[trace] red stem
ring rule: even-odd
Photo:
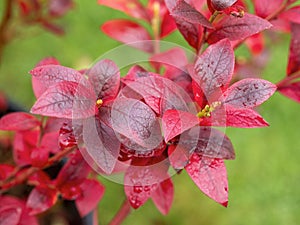
[[[110,225],[120,225],[126,218],[130,213],[131,211],[131,207],[129,202],[127,198],[126,198],[123,203],[119,210],[115,216],[109,224]]]
[[[288,84],[296,79],[300,78],[300,72],[298,71],[286,77],[281,81],[276,84],[278,88],[279,87],[282,87]]]

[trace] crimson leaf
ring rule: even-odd
[[[221,21],[216,24],[214,32],[213,30],[208,37],[208,42],[210,43],[214,43],[222,39],[227,38],[231,41],[238,40],[242,40],[271,27],[272,25],[268,21],[261,18],[257,16],[251,14],[245,13],[245,15],[241,18],[239,18],[231,16],[225,16]]]
[[[77,198],[75,202],[78,210],[82,218],[83,217],[85,216],[97,207],[98,202],[100,201],[103,196],[104,192],[104,186],[101,185],[98,181],[94,180],[90,180],[86,179],[80,186],[82,190],[81,197]]]
[[[182,148],[184,148],[190,153],[195,153],[201,155],[205,157],[213,158],[226,159],[234,159],[235,157],[234,149],[230,140],[224,133],[218,130],[208,127],[195,127],[187,131],[182,134],[180,139],[179,144]]]
[[[195,153],[191,156],[190,162],[185,168],[187,172],[192,179],[202,192],[215,201],[226,207],[228,203],[228,185],[226,168],[224,164],[223,160],[204,157],[199,155]]]
[[[101,121],[96,117],[92,117],[83,121],[83,139],[86,149],[83,149],[83,152],[87,153],[89,158],[91,158],[94,163],[99,167],[106,173],[108,174],[112,173],[116,163],[119,154],[120,146],[121,145],[119,139],[117,138],[114,130]]]
[[[91,83],[94,88],[97,97],[103,100],[103,101],[107,99],[111,99],[115,97],[119,89],[120,83],[120,73],[118,68],[116,64],[110,60],[102,60],[98,62],[97,62],[92,68],[87,71],[87,75],[89,78],[90,83]]]
[[[209,21],[207,20],[205,16],[204,16],[194,8],[183,0],[179,0],[175,6],[175,7],[170,10],[171,15],[175,18],[186,21],[186,22],[191,23],[195,25],[197,24],[207,28],[213,29],[213,27]]]
[[[40,121],[33,116],[27,113],[21,112],[14,112],[16,113],[11,113],[4,116],[0,119],[0,130],[15,131],[23,131],[32,129],[40,125],[41,124]]]
[[[199,123],[199,121],[198,117],[190,113],[177,110],[168,110],[163,114],[162,121],[162,129],[164,134],[164,138],[166,143],[170,140]]]
[[[279,92],[284,95],[300,103],[300,82],[296,82],[296,83],[289,84],[285,86],[281,87],[279,87]]]
[[[289,57],[287,71],[287,75],[291,75],[291,74],[300,70],[300,24],[295,23],[291,23],[291,34],[292,38],[291,39]]]
[[[211,2],[213,6],[217,11],[221,11],[231,6],[236,2],[238,1],[236,0],[211,0]]]
[[[150,107],[142,102],[135,99],[125,98],[117,98],[113,105],[111,117],[113,129],[117,132],[135,142],[141,146],[145,147],[145,150],[150,150],[156,148],[161,142],[161,135],[160,126],[157,119],[155,114]]]
[[[57,199],[57,192],[55,189],[51,189],[47,187],[40,186],[36,186],[31,192],[28,198],[26,205],[27,207],[30,211],[30,215],[34,215],[39,214],[47,210],[53,206],[56,203]]]
[[[151,40],[151,38],[147,30],[143,27],[137,23],[127,20],[120,19],[118,20],[112,20],[107,22],[103,24],[101,28],[104,33],[110,37],[119,41],[147,52],[152,53],[154,49],[152,44],[150,43],[152,42],[144,42]]]
[[[80,83],[84,78],[79,72],[73,69],[59,65],[54,65],[50,64],[52,65],[44,65],[36,67],[32,70],[31,69],[30,73],[32,76],[32,83],[34,92],[37,98],[38,98],[51,86],[57,83],[64,81],[71,81]],[[43,60],[40,64],[44,64]]]
[[[107,6],[123,12],[129,15],[138,19],[142,19],[149,20],[149,16],[148,16],[147,12],[141,3],[137,0],[113,0],[115,1],[107,0],[98,0],[98,4]]]
[[[69,81],[65,81],[56,84],[52,86],[39,98],[31,109],[31,113],[38,114],[45,116],[59,117],[69,119],[75,119],[87,117],[92,116],[95,112],[95,107],[96,97],[94,91],[89,88],[84,86],[81,84]]]
[[[158,188],[152,193],[151,197],[154,203],[159,210],[162,214],[167,215],[171,207],[173,201],[174,193],[174,189],[172,181],[170,178],[167,179],[158,184]]]
[[[268,81],[260,79],[256,79],[248,78],[235,83],[227,89],[227,90],[223,95],[223,102],[227,105],[229,105],[238,108],[252,108],[257,106],[261,104],[269,98],[275,92],[277,87],[273,84]]]
[[[205,52],[198,58],[195,64],[194,70],[191,74],[193,79],[201,88],[205,96],[209,100],[214,97],[212,95],[216,92],[217,94],[221,92],[220,88],[222,89],[227,87],[231,79],[234,68],[234,53],[231,45],[229,39],[224,39],[213,45],[209,46]]]

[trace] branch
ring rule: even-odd
[[[123,203],[121,207],[115,216],[109,224],[110,225],[120,225],[130,213],[131,211],[131,207],[129,202],[127,198],[126,198]]]

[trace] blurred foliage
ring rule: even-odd
[[[237,157],[235,161],[227,161],[230,190],[230,201],[227,209],[215,203],[200,192],[184,171],[180,176],[174,176],[175,190],[175,198],[173,206],[169,215],[163,216],[159,213],[151,201],[130,215],[123,225],[133,225],[137,224],[150,225],[260,225],[272,225],[285,224],[294,225],[299,224],[300,218],[299,212],[300,204],[300,162],[299,132],[300,122],[299,116],[300,106],[294,102],[276,93],[272,98],[259,109],[261,113],[272,126],[262,129],[227,129],[227,133],[235,147]],[[119,45],[116,41],[110,39],[100,32],[99,27],[105,21],[114,18],[127,17],[121,13],[98,5],[95,0],[89,1],[77,0],[75,8],[60,23],[65,27],[66,35],[62,37],[54,36],[37,27],[23,29],[22,35],[6,47],[0,69],[0,90],[5,92],[12,100],[29,109],[35,100],[32,92],[29,72],[39,60],[47,56],[53,56],[59,59],[63,65],[78,68],[86,67],[102,54]],[[279,81],[285,74],[289,40],[287,36],[281,35],[276,41],[269,44],[271,58],[266,68],[262,73],[263,77],[274,82]],[[100,177],[100,179],[106,186],[106,193],[99,207],[99,216],[100,224],[107,224],[120,206],[124,198],[123,187]],[[166,40],[184,43],[177,32]],[[245,53],[243,48],[236,53],[240,55]],[[0,4],[1,9],[4,5]]]

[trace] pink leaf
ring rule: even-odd
[[[162,129],[164,134],[164,138],[166,143],[178,135],[191,128],[200,123],[198,117],[190,113],[177,110],[168,110],[163,114],[162,121]]]
[[[283,12],[279,15],[279,18],[284,19],[291,22],[300,24],[300,6],[296,6],[294,7],[293,7]]]
[[[289,84],[285,86],[281,87],[279,87],[278,91],[282,94],[295,101],[300,103],[300,82],[296,82],[296,83]]]
[[[217,11],[221,11],[231,6],[236,2],[238,1],[236,0],[211,0],[212,5]]]
[[[232,106],[236,108],[252,108],[257,106],[261,104],[271,97],[276,90],[277,86],[273,84],[268,81],[260,79],[256,79],[248,78],[249,79],[244,79],[238,82],[237,82],[228,88],[227,90],[223,95],[224,99],[223,100],[224,104]]]
[[[195,25],[200,25],[207,28],[213,29],[213,27],[210,23],[206,18],[205,16],[204,16],[198,11],[190,5],[183,0],[178,0],[176,5],[175,6],[175,7],[170,10],[171,15],[175,18],[186,21],[186,22],[191,23]]]
[[[295,23],[291,23],[291,34],[292,38],[291,39],[289,57],[287,71],[287,75],[291,75],[291,74],[300,70],[300,24]]]
[[[129,15],[138,19],[150,20],[146,10],[142,4],[137,0],[112,0],[114,1],[108,0],[98,0],[98,4],[107,6],[123,12]]]
[[[142,102],[135,99],[125,98],[117,98],[113,105],[111,118],[112,122],[112,127],[115,131],[128,138],[132,141],[144,147],[145,151],[150,150],[156,148],[160,144],[162,139],[161,134],[160,126],[157,119],[155,114],[150,107]]]
[[[83,123],[83,140],[87,149],[82,150],[87,153],[92,161],[106,173],[108,174],[112,173],[118,158],[121,143],[117,137],[114,130],[101,121],[96,117],[86,119]]]
[[[94,88],[97,97],[103,100],[103,101],[107,99],[113,99],[117,94],[119,89],[120,83],[120,73],[118,68],[116,64],[113,62],[109,60],[102,60],[98,62],[92,67],[92,68],[87,71],[87,75],[89,78],[90,83],[91,83]]]
[[[128,87],[135,91],[144,98],[146,103],[157,113],[163,114],[166,110],[171,109],[175,109],[183,111],[189,111],[187,104],[190,100],[190,99],[187,93],[180,87],[173,82],[168,79],[158,76],[150,76],[137,79],[135,82],[125,82]]]
[[[209,46],[205,52],[198,58],[195,64],[194,70],[191,74],[193,79],[201,88],[206,98],[209,100],[214,98],[214,93],[220,95],[222,89],[226,89],[231,79],[234,68],[234,53],[231,45],[229,40],[225,39],[213,45]]]
[[[49,155],[49,151],[48,148],[42,147],[36,147],[38,148],[33,148],[31,152],[30,159],[31,157],[31,164],[33,167],[37,167],[41,168],[47,163]]]
[[[121,42],[150,53],[152,53],[154,49],[153,50],[153,45],[149,42],[144,42],[152,39],[146,29],[137,23],[127,20],[119,19],[121,20],[112,20],[107,22],[103,24],[101,28],[104,33],[110,37]]]
[[[96,208],[98,204],[102,197],[103,197],[105,188],[98,181],[94,180],[88,180],[88,179],[83,183],[81,185],[82,193],[80,197],[76,199],[76,205],[79,212],[81,216],[82,217],[86,216],[89,213]]]
[[[7,179],[12,173],[14,171],[14,167],[12,165],[4,164],[0,164],[0,181]]]
[[[39,214],[47,210],[53,206],[56,203],[57,199],[57,192],[55,189],[51,189],[47,187],[36,186],[31,192],[28,198],[26,205],[27,207],[30,211],[30,215],[34,215]]]
[[[11,113],[4,116],[0,119],[0,130],[15,131],[22,131],[29,130],[35,128],[41,124],[39,120],[33,116],[27,113],[21,112],[13,112],[15,113]]]
[[[215,27],[216,29],[209,34],[208,41],[210,43],[214,43],[222,39],[227,38],[231,41],[238,40],[242,40],[262,31],[270,28],[273,26],[268,21],[261,18],[257,16],[246,13],[245,14],[242,18],[239,18],[231,16],[225,16],[221,21],[217,23]]]
[[[174,189],[173,184],[171,179],[170,178],[161,182],[158,186],[158,187],[153,193],[151,197],[154,203],[159,210],[162,214],[167,215],[172,205],[174,194]]]
[[[36,67],[32,70],[31,69],[30,73],[32,76],[32,83],[34,92],[36,97],[39,98],[48,88],[57,83],[65,81],[71,81],[79,83],[84,81],[84,77],[77,71],[73,69],[66,67],[58,65],[52,65],[52,62],[50,66],[49,64]],[[44,62],[40,62],[43,63],[44,65]]]
[[[170,163],[174,169],[179,170],[183,169],[188,163],[191,155],[192,155],[193,152],[189,152],[189,148],[188,150],[185,146],[181,146],[180,144],[175,145],[174,143],[174,145],[170,145],[168,148],[168,158],[170,162]]]
[[[224,164],[223,160],[204,157],[197,154],[193,154],[191,158],[190,163],[186,166],[186,170],[189,175],[202,192],[215,201],[226,207],[228,203],[228,185],[226,168]]]
[[[62,16],[74,6],[74,4],[72,0],[50,0],[49,5],[49,12],[51,16],[60,17]]]
[[[222,132],[216,129],[208,127],[195,127],[183,133],[180,138],[178,145],[187,150],[190,154],[194,152],[195,153],[202,156],[211,158],[226,159],[234,159],[235,157],[233,146],[229,138]]]
[[[60,63],[56,58],[52,57],[47,57],[38,62],[36,66],[34,67],[36,68],[41,66],[50,65],[60,65]]]
[[[50,152],[54,154],[58,152],[60,150],[59,143],[59,139],[58,141],[59,135],[59,134],[56,130],[56,132],[45,133],[43,136],[40,147],[47,149],[49,153]]]
[[[96,97],[94,91],[89,88],[77,83],[69,81],[64,81],[50,87],[37,101],[31,109],[31,113],[38,114],[45,116],[59,117],[69,119],[75,119],[87,117],[91,116],[95,113],[95,109]]]
[[[257,15],[263,18],[265,18],[270,15],[274,12],[279,9],[283,2],[283,0],[277,0],[267,1],[257,0],[253,0],[255,10],[256,14]]]
[[[18,207],[16,208],[8,208],[0,209],[0,225],[18,225],[21,217],[22,211],[22,209]]]

